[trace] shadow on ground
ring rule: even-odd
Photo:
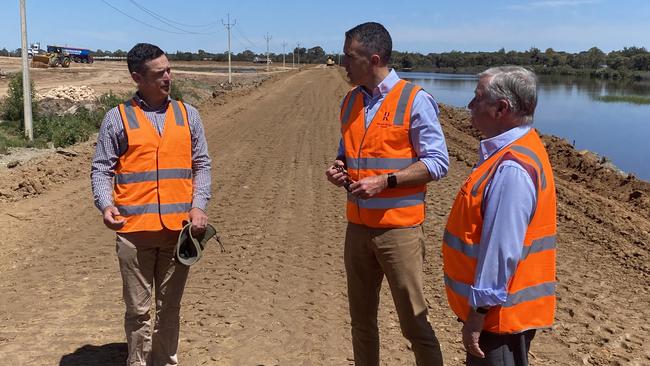
[[[99,346],[89,345],[85,345],[79,348],[72,353],[62,356],[60,361],[59,366],[111,366],[124,365],[127,357],[127,343],[112,343]]]

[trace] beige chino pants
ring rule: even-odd
[[[385,275],[387,278],[400,323],[402,333],[411,343],[417,366],[434,366],[443,364],[440,345],[430,324],[427,319],[427,307],[423,292],[423,283],[422,276],[425,251],[423,230],[421,226],[395,229],[375,229],[360,225],[348,223],[345,242],[344,257],[347,277],[349,306],[350,310],[355,364],[359,366],[379,366],[379,337],[377,317],[381,285]]]
[[[174,258],[175,247],[179,231],[162,230],[158,232],[117,233],[116,247],[123,284],[123,296],[126,308],[124,323],[128,347],[127,366],[140,365],[157,366],[178,365],[177,354],[179,339],[180,304],[186,281],[189,267],[176,262]],[[155,314],[152,331],[150,314],[153,290],[155,293]]]

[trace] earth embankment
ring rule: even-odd
[[[279,75],[235,96],[220,95],[199,105],[213,162],[213,198],[207,211],[227,247],[225,254],[210,246],[204,258],[192,269],[183,302],[180,361],[186,365],[349,365],[352,357],[342,251],[345,223],[344,192],[325,181],[324,170],[334,157],[339,136],[338,105],[349,86],[338,71],[322,67]],[[100,216],[92,204],[88,173],[93,146],[91,142],[0,170],[0,219],[3,255],[0,284],[0,355],[6,365],[113,365],[124,353],[120,280],[115,253],[114,235],[102,225]],[[553,137],[544,137],[556,172],[558,199],[558,306],[555,327],[538,333],[532,349],[532,365],[576,365],[650,364],[650,352],[645,342],[650,336],[649,282],[650,238],[648,183],[623,175],[587,153],[576,152],[568,143]],[[460,326],[447,307],[442,280],[440,241],[451,202],[474,162],[478,140],[462,110],[443,107],[440,115],[452,159],[449,176],[430,185],[425,228],[427,234],[426,293],[432,323],[440,339],[447,365],[461,365],[464,358],[459,336]],[[401,365],[413,363],[408,344],[402,337],[388,290],[383,289],[379,316],[382,342],[382,364]]]

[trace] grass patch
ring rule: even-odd
[[[24,135],[23,119],[3,121],[0,125],[0,154],[6,154],[9,147],[35,147],[44,148],[50,143],[56,147],[64,147],[88,140],[90,136],[98,130],[105,114],[109,110],[129,98],[125,96],[119,96],[110,93],[98,97],[97,108],[91,111],[80,106],[75,113],[60,115],[55,114],[39,115],[33,119],[33,129],[34,141],[30,142]],[[6,110],[12,101],[10,96],[4,105]]]
[[[640,105],[645,105],[650,104],[650,97],[646,96],[632,95],[607,95],[603,96],[598,96],[594,99],[601,101],[611,103],[628,103]]]

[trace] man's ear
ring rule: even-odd
[[[131,76],[133,80],[137,83],[140,83],[142,80],[142,75],[136,72],[131,72]]]
[[[500,99],[497,101],[496,116],[497,118],[504,117],[510,110],[510,106],[508,101],[504,99]]]
[[[372,56],[371,54],[370,61],[371,65],[375,66],[379,66],[381,63],[381,58],[379,55],[375,54],[373,54]]]

